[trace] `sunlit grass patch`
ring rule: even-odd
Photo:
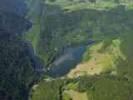
[[[59,6],[63,9],[66,10],[67,8],[67,11],[72,11],[84,9],[92,9],[103,10],[107,10],[113,8],[114,8],[119,5],[125,5],[127,8],[132,9],[133,7],[132,8],[133,2],[131,1],[132,2],[127,1],[129,2],[119,1],[120,2],[109,1],[95,1],[97,2],[83,1],[81,2],[77,0],[78,1],[74,0],[73,1],[63,0],[56,0],[50,1],[52,0],[46,0],[46,2],[45,0],[46,4],[54,5],[58,5]]]
[[[81,92],[76,91],[72,90],[66,90],[68,91],[64,91],[64,99],[62,100],[88,100],[88,97],[86,92],[81,93]],[[66,97],[67,95],[67,99]]]
[[[71,90],[76,90],[78,87],[78,82],[76,83],[70,83],[65,86],[65,89],[68,90],[73,89]]]
[[[77,3],[77,4],[64,7],[64,9],[69,9],[69,11],[72,11],[84,9],[92,9],[103,10],[107,10],[109,7],[109,9],[113,8],[117,6],[117,4],[109,2],[105,2],[93,3],[87,2],[89,3]]]
[[[108,46],[106,48],[102,48],[104,47],[104,42],[101,42],[94,45],[87,50],[83,56],[83,62],[77,65],[75,69],[71,70],[69,74],[68,73],[68,77],[75,77],[85,75],[93,75],[102,73],[106,72],[111,71],[117,70],[117,64],[119,60],[120,59],[125,60],[126,58],[121,51],[120,47],[121,43],[120,39],[116,39],[111,41],[113,42]]]

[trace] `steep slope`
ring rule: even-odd
[[[63,51],[69,47],[78,46],[86,44],[87,47],[89,41],[94,41],[104,45],[101,49],[103,49],[103,52],[107,52],[111,49],[115,49],[115,45],[116,45],[120,52],[122,53],[121,49],[122,41],[121,37],[124,37],[124,33],[125,34],[129,33],[130,36],[132,29],[132,18],[129,16],[132,16],[132,6],[131,6],[133,3],[130,1],[125,2],[121,0],[117,1],[98,1],[94,2],[88,1],[75,1],[77,0],[69,1],[65,1],[67,0],[62,1],[58,0],[54,1],[48,1],[50,0],[42,1],[41,0],[35,2],[31,1],[31,8],[29,4],[30,11],[29,9],[29,14],[26,16],[33,22],[33,26],[31,29],[25,37],[31,42],[36,53],[42,62],[48,67],[49,67],[52,62],[61,55]],[[112,42],[112,41],[116,41],[114,40],[121,42],[118,45]],[[109,58],[111,61],[112,57],[111,59],[112,54],[111,53]],[[81,6],[86,3],[86,6]],[[110,7],[109,5],[116,5]],[[110,45],[111,47],[106,47],[106,45],[108,46]],[[83,58],[86,59],[87,55]],[[118,50],[114,50],[114,52],[118,51]],[[70,6],[75,6],[74,8]],[[121,54],[117,56],[119,57]],[[112,62],[116,62],[115,60]],[[75,4],[77,5],[72,5]],[[106,6],[101,6],[104,5]]]
[[[59,100],[73,100],[75,94],[79,94],[79,99],[84,95],[86,100],[86,93],[89,100],[132,100],[133,98],[132,84],[133,80],[133,64],[132,60],[133,60],[132,52],[133,48],[132,44],[133,40],[132,38],[133,26],[133,21],[132,17],[133,13],[133,2],[130,0],[109,0],[111,1],[103,0],[70,0],[71,1],[65,0],[46,0],[43,6],[45,10],[44,9],[43,17],[39,18],[41,23],[42,29],[39,33],[37,38],[35,38],[37,41],[35,47],[36,53],[45,64],[49,67],[51,63],[55,61],[56,58],[60,57],[62,50],[65,49],[65,50],[69,47],[74,47],[78,46],[85,45],[86,50],[82,56],[82,61],[77,64],[63,79],[45,79],[40,82],[35,89],[31,91],[31,99],[34,100],[52,100],[50,99]],[[94,41],[94,44],[88,46],[88,41]],[[33,38],[27,38],[33,43]],[[32,37],[32,33],[29,35]],[[69,63],[66,65],[69,67]]]
[[[32,83],[36,80],[36,74],[33,68],[35,67],[35,64],[31,55],[31,51],[29,49],[29,44],[22,39],[22,34],[26,31],[31,27],[31,23],[27,20],[24,17],[26,13],[25,3],[21,0],[0,0],[0,100],[27,100],[28,98],[29,91]]]
[[[37,16],[32,13],[33,16],[30,16],[35,18],[34,22],[33,20],[34,25],[30,31],[29,30],[30,34],[26,34],[28,35],[26,36],[32,43],[36,53],[42,60],[46,65],[47,65],[52,62],[53,58],[54,60],[56,56],[60,55],[60,51],[61,52],[69,46],[82,44],[86,43],[91,36],[91,34],[85,34],[90,30],[85,29],[81,29],[80,26],[81,26],[79,21],[81,20],[80,15],[78,12],[75,12],[75,14],[71,13],[65,13],[61,7],[54,5],[53,6],[45,3],[41,3],[39,7],[41,7],[41,12],[39,9],[40,14]],[[77,16],[79,17],[76,17]]]

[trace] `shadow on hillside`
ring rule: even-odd
[[[84,9],[76,11],[70,12],[66,12],[59,7],[57,6],[51,6],[49,5],[45,6],[45,13],[42,18],[42,25],[44,28],[42,29],[41,38],[41,44],[45,51],[47,47],[47,52],[54,52],[54,49],[51,49],[51,45],[53,47],[53,46],[61,49],[65,47],[66,45],[66,50],[68,46],[67,41],[65,44],[65,36],[69,36],[70,41],[71,40],[78,35],[79,32],[81,36],[85,34],[82,33],[89,34],[85,41],[80,43],[79,45],[85,44],[88,40],[98,40],[102,41],[104,40],[105,47],[112,43],[112,40],[118,38],[123,35],[130,32],[131,34],[133,30],[133,19],[132,21],[133,10],[127,10],[124,5],[119,5],[118,7],[108,10],[102,10],[102,11],[94,9]],[[76,43],[72,41],[70,47],[72,47],[77,44]],[[64,65],[57,65],[61,67]],[[52,44],[51,44],[51,40],[54,43]],[[60,51],[58,52],[61,54],[62,54]],[[59,74],[59,70],[58,73],[54,73],[57,74]],[[58,55],[55,57],[58,58]],[[54,61],[55,59],[51,60]],[[65,71],[64,76],[66,73]],[[73,38],[71,37],[72,35],[73,37]],[[57,52],[56,52],[57,54],[59,53]],[[60,71],[60,68],[58,68],[59,69]]]

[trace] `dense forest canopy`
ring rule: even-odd
[[[25,1],[19,0],[0,0],[0,100],[133,100],[133,54],[132,49],[133,51],[133,41],[132,37],[133,27],[133,0],[23,0]]]
[[[30,21],[29,21],[24,18],[25,12],[25,8],[23,9],[24,8],[21,9],[22,5],[24,7],[25,3],[24,5],[21,1],[13,0],[15,1],[5,0],[0,0],[0,100],[28,100],[28,93],[31,86],[30,86],[32,82],[36,80],[36,74],[34,70],[35,65],[33,61],[33,59],[31,55],[31,51],[29,49],[29,44],[22,39],[22,34],[26,31],[31,27],[31,25]]]

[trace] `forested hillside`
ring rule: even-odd
[[[133,40],[133,17],[133,0],[23,0],[3,0],[5,1],[0,0],[0,100],[133,100],[133,44],[132,46]]]
[[[63,51],[70,47],[76,47],[84,45],[86,49],[81,57],[81,61],[79,62],[65,75],[63,80],[61,79],[57,80],[47,79],[34,86],[31,95],[31,99],[34,100],[96,100],[132,100],[133,96],[132,85],[133,80],[132,71],[133,64],[132,61],[133,60],[132,53],[133,48],[132,45],[132,38],[133,18],[132,20],[133,10],[132,12],[133,2],[130,0],[77,0],[46,0],[44,3],[42,0],[42,8],[44,9],[41,13],[43,17],[39,18],[35,17],[37,23],[35,25],[36,29],[33,27],[29,34],[26,35],[27,39],[31,41],[36,52],[36,53],[47,67],[51,67],[51,63],[55,64],[54,60],[58,59]],[[34,29],[39,33],[37,37],[32,35]],[[42,23],[40,24],[37,19]],[[93,44],[89,43],[93,41]],[[49,96],[50,93],[53,96]],[[56,60],[59,62],[60,60]],[[67,66],[69,67],[69,63]]]
[[[25,4],[24,5],[21,1],[15,0],[9,1],[11,0],[0,0],[0,100],[28,100],[28,96],[31,86],[32,83],[37,80],[37,75],[35,71],[34,72],[35,63],[33,59],[31,50],[29,50],[29,43],[28,43],[22,39],[22,37],[23,33],[27,31],[31,26],[31,25],[30,21],[29,21],[24,18],[26,10],[27,9],[23,8]],[[18,8],[19,6],[19,10]]]

